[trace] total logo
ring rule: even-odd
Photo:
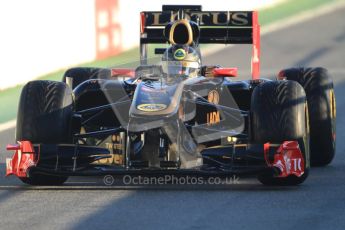
[[[167,108],[168,107],[164,104],[140,104],[142,105],[138,105],[137,108],[139,110],[147,112],[154,112],[163,110]]]

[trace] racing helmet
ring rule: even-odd
[[[201,67],[201,63],[200,54],[197,50],[190,46],[174,45],[166,50],[162,58],[162,66],[163,72],[170,76],[178,76],[195,77],[199,74]]]

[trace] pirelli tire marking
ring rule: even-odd
[[[336,103],[334,94],[334,90],[332,88],[330,91],[330,100],[331,112],[331,116],[332,120],[334,118],[336,118]]]

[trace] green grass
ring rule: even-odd
[[[279,4],[274,7],[265,9],[259,12],[259,20],[261,25],[266,25],[277,20],[283,19],[287,17],[301,12],[307,9],[310,9],[321,5],[337,1],[339,0],[289,0]],[[0,91],[0,112],[1,110],[0,119],[0,123],[2,123],[14,119],[16,116],[17,111],[17,107],[19,100],[21,90],[24,85],[20,85],[15,87]],[[124,52],[119,55],[102,60],[86,63],[78,65],[83,67],[87,66],[98,67],[105,67],[116,66],[121,64],[130,62],[134,60],[139,60],[139,48],[134,48],[125,52]],[[37,79],[46,80],[51,80],[60,81],[64,72],[67,68],[39,77]]]
[[[22,88],[21,84],[20,86],[18,86],[1,91],[0,92],[1,97],[0,98],[0,109],[1,113],[0,118],[0,123],[3,123],[10,120],[14,119],[16,116],[20,93]]]
[[[322,5],[327,4],[338,1],[340,0],[289,0],[284,2],[283,2],[275,7],[265,9],[259,12],[259,20],[261,25],[266,25],[274,21],[283,19],[295,14],[297,14],[301,12]]]

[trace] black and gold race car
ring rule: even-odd
[[[22,91],[18,111],[15,145],[8,145],[7,149],[16,151],[13,158],[7,160],[7,175],[14,174],[25,183],[33,185],[62,185],[70,176],[113,175],[147,175],[152,176],[169,174],[184,175],[220,176],[249,174],[257,176],[264,185],[294,185],[302,183],[308,176],[310,165],[327,165],[332,161],[335,150],[335,128],[336,110],[332,79],[324,68],[294,68],[280,71],[276,80],[260,79],[260,30],[257,11],[202,11],[200,6],[164,6],[161,12],[142,12],[140,28],[140,62],[135,65],[131,64],[121,68],[71,68],[64,74],[62,82],[46,81],[32,81],[26,84]],[[236,81],[237,69],[202,65],[199,44],[252,44],[252,80]],[[165,44],[167,48],[155,48],[155,58],[148,58],[149,44]]]

